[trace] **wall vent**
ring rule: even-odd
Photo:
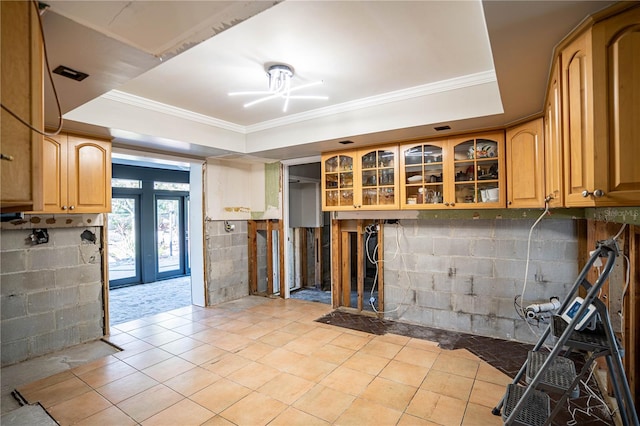
[[[85,73],[71,69],[71,68],[61,65],[52,70],[54,71],[52,72],[60,75],[77,81],[81,81],[90,75]]]

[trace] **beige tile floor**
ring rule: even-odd
[[[331,311],[329,306],[307,301],[249,297],[208,308],[188,307],[114,326],[109,339],[124,351],[20,387],[19,391],[29,403],[40,402],[61,425],[328,425],[502,425],[500,418],[491,415],[491,409],[501,397],[510,378],[465,350],[443,351],[433,342],[390,334],[380,336],[320,323],[313,321]]]

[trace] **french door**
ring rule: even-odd
[[[112,211],[108,216],[109,288],[152,282],[179,276],[191,275],[188,248],[189,230],[188,218],[189,198],[188,172],[119,165],[114,165],[112,184]]]

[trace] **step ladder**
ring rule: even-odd
[[[558,311],[562,313],[573,303],[581,286],[587,293],[582,304],[569,323],[559,315],[553,315],[550,324],[535,345],[499,403],[491,412],[495,415],[501,414],[505,425],[516,425],[537,426],[550,425],[555,417],[565,405],[568,398],[578,397],[580,380],[589,375],[593,363],[600,357],[605,357],[607,367],[622,424],[626,426],[639,426],[638,415],[636,411],[622,363],[623,350],[613,331],[606,305],[597,297],[600,290],[613,268],[619,251],[614,238],[609,240],[598,242],[595,250],[582,270]],[[595,328],[579,331],[575,329],[581,318],[588,311],[590,304],[595,308]],[[603,271],[593,285],[586,278],[590,268],[606,257],[606,261]],[[579,372],[576,372],[575,363],[568,357],[573,353],[584,355],[585,361]],[[556,340],[550,352],[541,351],[546,341],[552,335]],[[549,393],[561,394],[552,411]]]

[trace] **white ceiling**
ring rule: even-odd
[[[193,156],[255,156],[274,159],[304,157],[340,147],[338,140],[349,139],[362,146],[402,138],[434,135],[433,125],[449,123],[452,132],[503,125],[541,112],[552,51],[555,44],[589,14],[612,2],[518,1],[300,1],[268,2],[172,1],[52,1],[43,18],[51,66],[64,65],[91,75],[81,83],[54,76],[69,129],[113,136],[117,144]],[[232,91],[266,90],[268,82],[264,66],[280,62],[294,67],[293,87],[318,80],[324,83],[297,93],[327,95],[329,100],[292,100],[286,113],[282,113],[282,101],[272,100],[244,109],[243,104],[253,96],[227,96]],[[55,105],[48,94],[46,105],[48,125],[56,123]]]

